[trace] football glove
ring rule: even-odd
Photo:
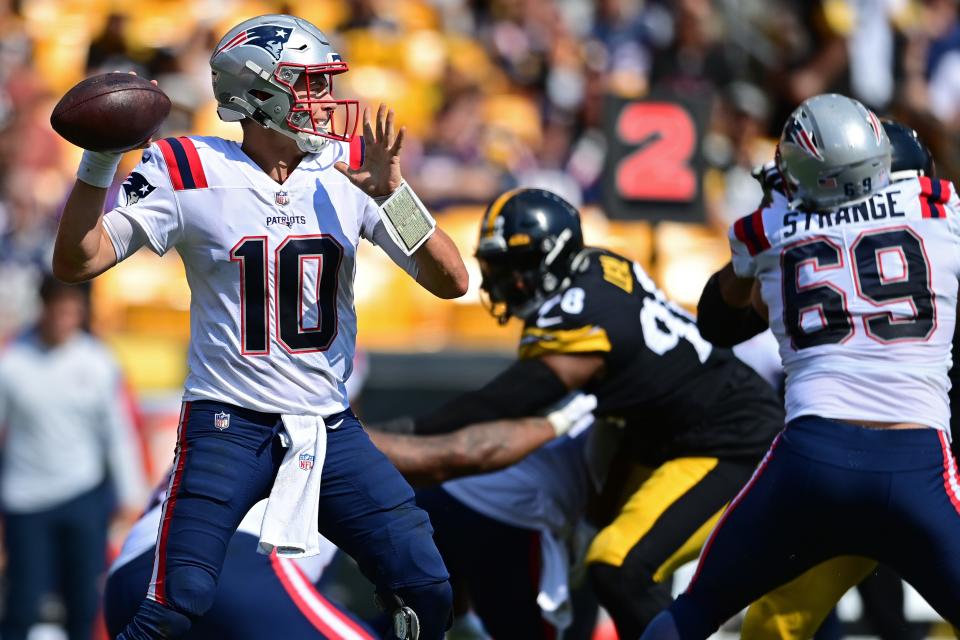
[[[777,166],[775,161],[772,160],[764,164],[756,167],[751,171],[751,175],[760,183],[764,194],[762,204],[767,205],[773,201],[774,192],[785,195],[784,183],[782,174]]]
[[[566,397],[554,406],[553,410],[546,415],[546,419],[553,427],[558,437],[572,431],[578,433],[590,425],[594,421],[593,411],[597,406],[597,398],[593,395],[576,392]]]

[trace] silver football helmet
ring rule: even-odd
[[[346,72],[349,67],[332,48],[323,32],[305,20],[287,15],[274,14],[261,16],[244,21],[233,28],[221,39],[210,59],[214,95],[218,103],[218,115],[224,121],[237,121],[247,118],[296,140],[300,149],[306,152],[318,152],[328,140],[351,141],[359,118],[359,106],[357,100],[333,99],[333,76]]]
[[[809,209],[822,210],[865,198],[890,183],[891,145],[882,125],[874,113],[854,99],[837,94],[824,94],[807,99],[792,113],[784,127],[777,149],[776,163],[783,178],[788,197]]]

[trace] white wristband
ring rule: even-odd
[[[425,243],[434,232],[436,227],[436,222],[425,206],[404,180],[397,189],[388,197],[374,199],[379,206],[380,216],[389,235],[403,252],[407,255],[411,255]]]
[[[112,183],[123,154],[118,153],[96,152],[85,149],[77,173],[77,179],[92,186],[107,189]]]

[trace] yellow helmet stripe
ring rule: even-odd
[[[495,220],[502,210],[508,200],[523,189],[517,188],[508,191],[500,195],[490,206],[483,224],[483,235],[493,234],[495,226]]]

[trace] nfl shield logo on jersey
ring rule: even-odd
[[[230,419],[230,414],[225,412],[219,412],[214,415],[214,427],[218,430],[223,431],[229,427]]]
[[[277,205],[284,206],[290,203],[290,198],[288,192],[284,191],[278,191],[275,195],[275,201]]]
[[[313,468],[315,459],[314,455],[306,453],[301,453],[299,456],[299,465],[301,469],[309,471]]]

